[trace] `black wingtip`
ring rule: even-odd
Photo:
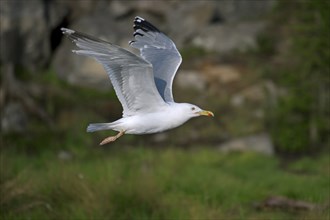
[[[148,32],[148,29],[145,28],[139,25],[140,26],[138,26],[134,24],[133,27],[134,31],[137,31],[139,29],[144,30],[142,31]]]
[[[140,22],[141,21],[145,21],[145,19],[139,16],[136,16],[134,20],[135,21]]]
[[[144,35],[138,32],[134,32],[133,34],[134,38],[136,35],[143,36],[144,36]]]
[[[142,18],[143,17],[136,16],[134,20],[134,25],[133,27],[135,31],[139,29],[141,29],[142,31],[149,32],[147,31],[156,32],[160,32],[160,30],[158,29],[153,25],[149,22]]]

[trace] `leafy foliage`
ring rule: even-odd
[[[330,57],[330,1],[316,0],[318,1],[280,1],[275,11],[274,26],[280,29],[281,34],[277,34],[272,38],[279,38],[287,43],[287,46],[278,51],[276,55],[282,57],[282,60],[273,63],[273,70],[268,72],[273,80],[280,89],[284,90],[284,94],[279,97],[277,105],[270,107],[269,124],[273,137],[280,152],[295,153],[310,152],[320,147],[329,143],[328,135],[330,131],[330,108],[329,104],[330,96],[329,92],[330,84],[330,71],[329,67]],[[264,39],[262,42],[268,47],[263,51],[269,51],[271,47],[267,43]]]

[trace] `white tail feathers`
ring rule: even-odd
[[[112,129],[111,123],[96,123],[94,124],[89,124],[87,128],[87,132],[93,132],[103,130],[107,130]]]

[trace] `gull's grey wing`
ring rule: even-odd
[[[133,25],[135,31],[133,35],[135,40],[129,42],[131,46],[140,50],[140,53],[143,58],[152,64],[154,73],[155,81],[158,90],[160,94],[166,102],[173,102],[172,85],[175,74],[182,61],[181,56],[172,40],[169,38],[150,23],[144,19],[140,17],[136,17],[134,21],[134,27]]]
[[[154,81],[152,68],[151,64],[132,53],[120,47],[107,42],[70,29],[62,28],[62,32],[70,38],[81,50],[73,50],[76,54],[88,56],[94,58],[103,65],[108,74],[114,88],[117,96],[123,107],[123,117],[133,115],[139,112],[149,112],[157,110],[160,107],[166,105],[166,104],[158,92]]]

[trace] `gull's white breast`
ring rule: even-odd
[[[147,134],[156,133],[171,129],[179,126],[186,122],[190,118],[179,109],[172,105],[169,105],[160,111],[156,112],[136,114],[137,115],[122,118],[117,121],[116,126],[112,129],[117,131],[124,130],[126,134]]]

